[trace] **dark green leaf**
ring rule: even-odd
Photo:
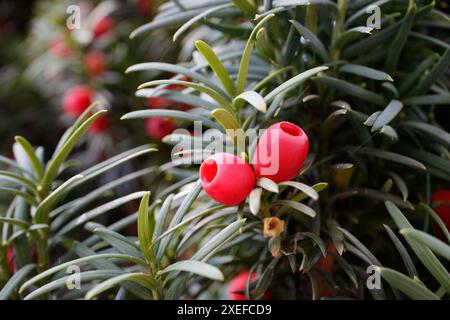
[[[391,229],[388,225],[383,225],[391,240],[394,244],[401,257],[410,277],[412,278],[414,277],[418,277],[418,273],[411,258],[408,253],[406,249],[400,240]]]
[[[41,281],[49,276],[58,272],[62,270],[66,270],[67,267],[74,265],[80,265],[93,260],[104,259],[119,259],[133,262],[139,264],[143,265],[145,264],[142,260],[132,256],[122,254],[112,253],[107,253],[103,254],[97,254],[84,257],[76,259],[63,263],[57,265],[45,271],[40,273],[34,277],[24,283],[19,290],[20,294],[26,289],[37,282]]]
[[[173,118],[182,120],[193,121],[201,121],[203,125],[212,128],[221,129],[220,125],[203,116],[191,113],[175,110],[157,109],[152,110],[146,110],[134,111],[126,114],[121,118],[122,120],[143,118],[162,117]]]
[[[185,261],[180,261],[172,264],[159,272],[162,274],[174,271],[182,271],[196,274],[206,278],[219,281],[223,281],[224,277],[222,273],[219,269],[214,266],[200,261],[190,260],[183,260]]]
[[[410,229],[406,228],[399,231],[402,235],[426,246],[439,255],[450,261],[450,246],[438,239],[422,231],[418,230]]]
[[[433,83],[435,83],[438,78],[445,72],[450,64],[450,48],[445,51],[445,52],[438,61],[425,78],[421,81],[409,92],[408,96],[415,96],[423,94],[427,92]]]
[[[0,292],[0,300],[7,300],[14,292],[18,290],[19,286],[24,282],[30,272],[34,270],[37,266],[34,264],[29,264],[21,268],[16,272],[14,274],[3,287]]]
[[[396,288],[408,296],[413,299],[422,300],[441,300],[435,294],[423,285],[422,285],[408,277],[394,270],[377,266],[376,270],[381,276],[384,279],[392,286]]]
[[[399,101],[395,100],[391,100],[390,102],[377,118],[374,123],[372,127],[372,131],[375,131],[380,129],[384,126],[388,124],[391,120],[395,118],[402,109],[403,108],[403,104]]]
[[[154,80],[140,85],[137,89],[141,89],[154,86],[163,85],[175,85],[184,86],[195,90],[203,93],[209,96],[214,100],[220,105],[225,108],[230,108],[230,100],[225,96],[221,93],[215,90],[211,87],[192,82],[187,81],[175,80]],[[122,119],[127,119],[127,117],[130,113],[129,113],[122,117]]]
[[[192,18],[181,26],[175,33],[173,37],[173,41],[176,41],[178,37],[193,25],[197,22],[205,18],[209,15],[218,11],[220,11],[227,8],[232,7],[232,3],[228,3],[222,5],[216,6],[204,11]]]
[[[445,287],[447,292],[450,292],[450,275],[445,268],[436,257],[429,248],[411,239],[406,238],[407,242],[420,260],[440,284]],[[404,229],[406,228],[413,229],[412,225],[409,222],[400,210],[390,201],[386,201],[385,205],[389,213],[399,229]]]
[[[275,97],[300,85],[313,76],[319,73],[328,69],[325,65],[320,67],[316,67],[306,71],[286,81],[274,89],[264,97],[265,101],[268,102],[272,101]],[[270,107],[269,110],[270,112]]]
[[[87,292],[85,299],[89,300],[98,295],[116,286],[125,281],[130,281],[135,282],[149,289],[153,289],[157,287],[156,281],[148,274],[144,273],[129,273],[121,275],[109,279],[97,285]]]
[[[385,105],[385,101],[384,97],[378,94],[346,81],[332,77],[323,75],[320,75],[314,78],[314,80],[319,83],[330,87],[336,89],[341,92],[369,102],[380,106]]]
[[[339,72],[349,73],[353,74],[367,78],[382,81],[393,81],[392,77],[388,74],[384,72],[375,69],[360,65],[350,64],[345,64],[345,65],[339,68]]]
[[[416,160],[409,157],[388,151],[369,148],[370,147],[364,147],[357,150],[355,148],[354,152],[360,153],[384,159],[391,161],[414,168],[421,170],[426,170],[426,167],[420,162]]]
[[[289,207],[312,218],[316,217],[316,212],[311,208],[310,207],[298,202],[290,200],[277,200],[272,204],[277,205],[277,204]]]
[[[321,58],[323,62],[328,62],[329,58],[328,52],[324,45],[316,35],[307,28],[302,25],[296,21],[292,20],[289,21],[291,22],[296,29],[303,37],[314,52],[318,54]]]
[[[391,43],[388,51],[386,56],[385,69],[388,73],[392,73],[396,68],[403,48],[407,40],[409,32],[413,25],[416,12],[416,6],[413,2],[403,19],[403,21],[399,31],[394,39]]]
[[[432,95],[428,95],[414,96],[403,99],[403,102],[407,105],[439,105],[443,104],[445,105],[450,104],[450,95],[446,94],[436,94]]]

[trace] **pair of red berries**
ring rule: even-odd
[[[78,117],[92,104],[93,100],[93,94],[92,90],[88,87],[83,85],[79,85],[71,88],[64,94],[63,101],[63,109],[65,113],[72,117]],[[109,123],[108,117],[104,115],[96,119],[89,129],[90,133],[97,134],[104,132],[107,128]]]
[[[226,205],[235,205],[244,201],[255,186],[256,179],[263,177],[269,178],[273,181],[278,183],[292,179],[298,174],[306,158],[309,148],[309,141],[307,136],[302,129],[298,126],[289,122],[284,121],[272,125],[264,132],[260,138],[252,161],[253,165],[253,171],[251,166],[241,159],[229,153],[218,153],[211,156],[203,162],[200,168],[200,178],[204,191],[215,200]]]

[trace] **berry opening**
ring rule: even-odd
[[[215,160],[207,160],[209,161],[205,161],[201,167],[201,171],[200,174],[202,181],[209,183],[213,181],[217,174],[218,168],[217,164]]]
[[[293,124],[288,122],[284,122],[280,124],[280,128],[286,133],[293,136],[300,136],[301,134],[300,128]]]
[[[272,230],[276,228],[277,222],[275,220],[271,220],[269,223],[269,227],[268,225],[269,230]]]

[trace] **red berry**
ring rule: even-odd
[[[325,280],[325,276],[332,277],[332,273],[335,265],[335,257],[330,253],[337,253],[337,249],[336,249],[335,245],[331,244],[327,248],[327,253],[326,257],[322,257],[315,265],[316,270],[312,271],[317,284],[317,296],[321,298],[329,296],[333,296],[333,291],[329,284]]]
[[[38,260],[38,256],[37,249],[36,245],[33,245],[31,249],[31,257],[33,262],[37,262]]]
[[[334,244],[330,244],[327,248],[327,253],[326,257],[322,257],[316,264],[315,266],[320,270],[324,272],[324,273],[331,274],[334,267],[335,261],[335,257],[331,254],[337,252],[337,250]]]
[[[309,141],[307,136],[299,126],[289,122],[284,121],[272,125],[261,135],[253,159],[253,166],[257,178],[264,177],[268,178],[278,183],[292,179],[298,174],[306,158],[309,148]]]
[[[81,85],[70,88],[64,95],[63,100],[63,108],[66,113],[72,116],[77,117],[83,113],[92,103],[92,92],[89,87]]]
[[[431,197],[431,202],[447,202],[445,203],[433,206],[433,210],[436,212],[443,222],[448,230],[450,230],[450,190],[446,189],[441,189],[434,192]],[[444,235],[441,229],[436,225],[435,227],[437,235],[442,239],[444,239]]]
[[[245,291],[247,280],[249,275],[249,271],[248,270],[244,270],[231,280],[228,286],[228,298],[231,300],[246,300],[246,298],[245,294],[240,293]],[[256,277],[256,273],[252,273],[250,277],[250,281],[254,281]]]
[[[180,91],[186,88],[184,85],[175,84],[172,84],[168,85],[164,88],[167,90]],[[182,78],[178,80],[181,81],[186,81],[191,82],[186,79],[188,78]]]
[[[166,98],[160,97],[150,97],[152,98],[147,98],[147,103],[150,108],[157,109],[166,109],[174,107],[180,107],[178,108],[184,111],[190,110],[193,107],[189,105],[181,103],[181,104]],[[179,91],[185,89],[185,86],[181,85],[173,84],[169,85],[168,85],[163,89],[168,90]],[[192,78],[184,77],[179,80],[184,81],[192,82]]]
[[[89,128],[89,132],[93,134],[100,134],[104,132],[105,132],[108,127],[109,123],[109,121],[108,117],[104,115],[105,116],[101,116],[95,120]]]
[[[149,16],[152,10],[152,2],[148,0],[138,0],[136,6],[137,9],[142,15]]]
[[[102,75],[105,71],[106,67],[106,59],[105,55],[101,52],[97,51],[93,51],[88,53],[87,53],[84,60],[84,64],[87,71],[90,75],[94,76],[98,76]]]
[[[93,30],[94,34],[94,38],[98,38],[110,31],[113,27],[114,26],[114,22],[112,18],[108,17],[104,17],[95,25]]]
[[[203,188],[207,194],[211,196],[215,200],[226,205],[235,205],[244,201],[252,190],[255,184],[255,178],[254,173],[249,164],[234,155],[227,153],[217,153],[204,160],[200,168],[200,177]]]
[[[73,52],[71,48],[68,47],[66,43],[62,40],[61,39],[57,39],[52,41],[51,41],[49,45],[49,51],[56,56],[62,59],[71,56]]]
[[[165,98],[159,97],[152,97],[147,99],[147,103],[150,108],[155,109],[165,109],[170,108],[173,104],[173,102]]]
[[[145,128],[148,135],[152,138],[156,140],[160,140],[166,136],[167,135],[171,134],[176,128],[172,119],[168,118],[147,118],[145,124]]]
[[[1,17],[0,18],[0,38],[6,38],[14,32],[16,27],[14,22],[7,18]]]
[[[12,246],[9,246],[6,251],[6,259],[9,266],[10,272],[12,275],[14,272],[16,267],[16,263],[14,257],[14,250]]]
[[[181,104],[180,109],[183,111],[188,111],[192,109],[193,107],[192,105],[186,104]]]

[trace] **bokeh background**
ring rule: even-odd
[[[73,157],[74,169],[82,170],[122,152],[144,144],[156,144],[160,151],[149,159],[139,159],[128,162],[103,175],[93,183],[102,185],[139,168],[160,164],[170,160],[170,148],[161,143],[161,137],[175,128],[176,123],[153,123],[142,121],[120,121],[120,117],[129,111],[155,107],[168,102],[161,98],[147,99],[134,96],[137,86],[146,81],[167,76],[163,74],[145,72],[124,74],[128,66],[141,62],[152,61],[181,62],[179,43],[173,43],[170,30],[163,29],[137,40],[130,40],[129,33],[150,20],[161,1],[149,0],[104,1],[0,0],[0,155],[13,158],[12,146],[16,135],[24,136],[37,146],[41,146],[47,151],[46,158],[50,156],[63,132],[74,122],[79,113],[67,110],[67,103],[75,93],[88,95],[86,105],[96,101],[109,110],[108,115],[97,121],[77,148]],[[146,181],[134,181],[117,188],[117,194],[110,197],[124,195],[139,189],[141,183],[151,188],[162,188],[171,181],[170,175],[148,176]],[[80,29],[69,29],[66,22],[70,15],[67,11],[72,4],[80,8]],[[115,213],[120,216],[135,212],[137,203]],[[159,184],[152,183],[155,178]],[[118,218],[112,214],[111,219]]]

